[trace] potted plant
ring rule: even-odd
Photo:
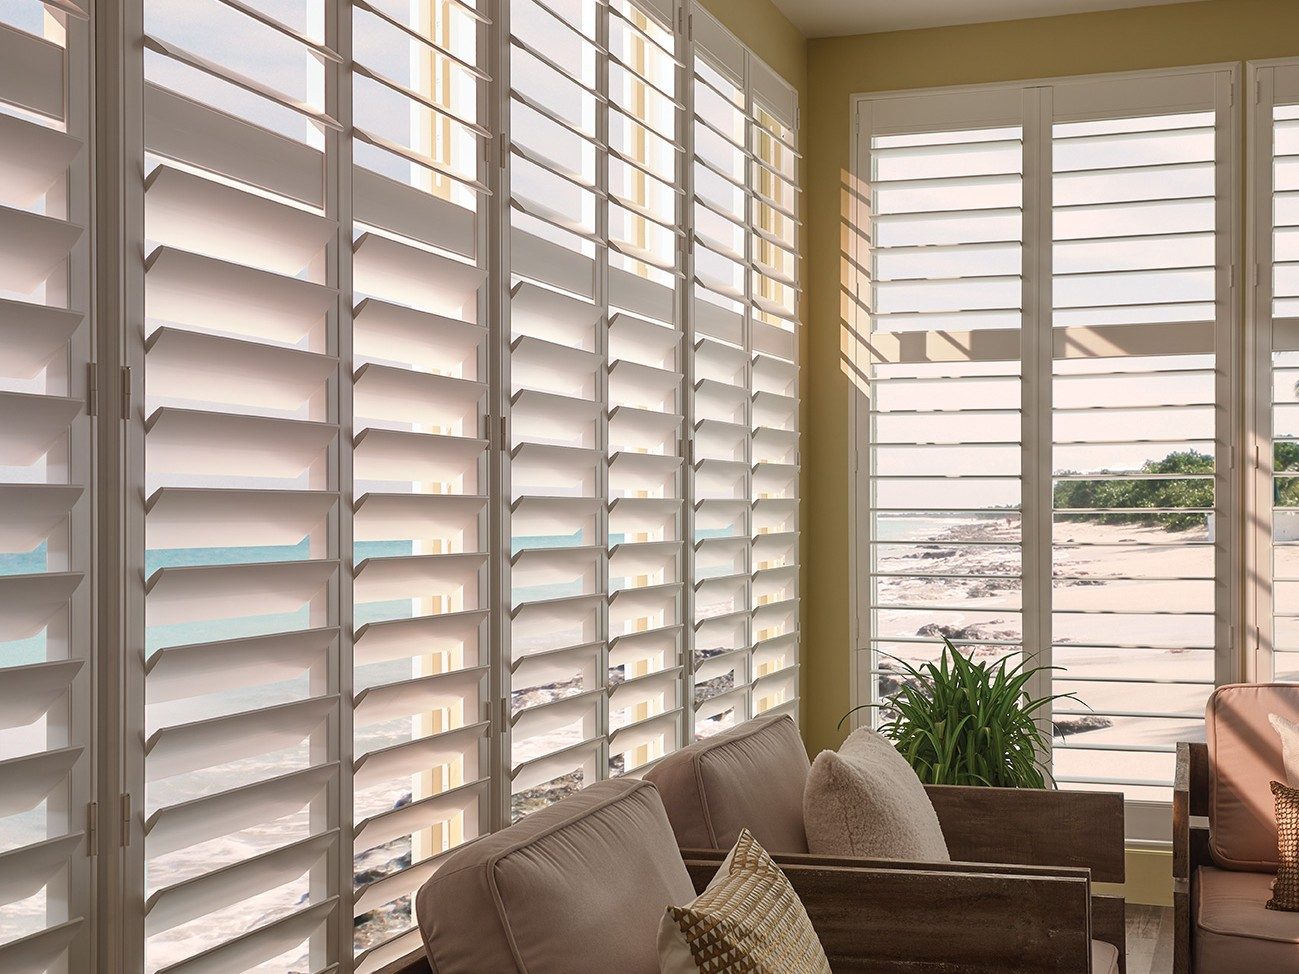
[[[1040,760],[1050,743],[1038,720],[1043,709],[1057,699],[1073,698],[1073,693],[1032,698],[1025,688],[1037,674],[1056,667],[1030,667],[1025,659],[1012,666],[1009,659],[980,662],[961,652],[944,636],[944,648],[938,660],[917,665],[893,658],[901,668],[902,685],[886,705],[870,704],[856,708],[847,715],[865,707],[884,706],[887,718],[877,729],[897,747],[925,784],[1029,788],[1054,787],[1054,781]]]

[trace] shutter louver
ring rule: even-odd
[[[92,640],[92,421],[87,408],[87,374],[92,352],[89,310],[91,183],[88,141],[91,115],[90,32],[85,12],[34,2],[8,6],[0,30],[0,417],[0,644],[0,884],[0,969],[21,974],[66,974],[89,969],[93,962],[90,929],[92,878],[86,813],[92,798],[90,659]]]

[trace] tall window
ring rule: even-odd
[[[33,0],[0,6],[0,969],[79,973],[92,965],[91,917],[92,785],[91,607],[93,558],[91,433],[94,396],[87,383],[92,352],[90,268],[90,31],[84,10],[71,3],[51,7]]]
[[[935,93],[864,101],[861,108],[863,270],[868,276],[862,365],[864,409],[858,413],[860,549],[860,685],[863,694],[884,701],[901,685],[900,665],[934,659],[945,638],[980,659],[1054,667],[1038,680],[1033,692],[1063,694],[1051,713],[1052,773],[1064,786],[1123,790],[1137,836],[1156,838],[1170,797],[1175,742],[1202,737],[1202,711],[1210,688],[1231,672],[1232,438],[1232,73],[1205,71],[1151,77]]]

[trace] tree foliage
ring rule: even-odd
[[[1172,452],[1160,460],[1145,461],[1136,476],[1117,479],[1105,479],[1105,472],[1092,479],[1074,472],[1064,472],[1054,488],[1054,505],[1057,510],[1066,509],[1073,511],[1060,517],[1104,524],[1159,524],[1170,530],[1184,530],[1204,525],[1203,509],[1213,508],[1214,488],[1211,476],[1214,470],[1214,457],[1194,450]],[[1144,478],[1140,475],[1182,474],[1187,478]],[[1097,510],[1104,513],[1083,513],[1090,510]]]

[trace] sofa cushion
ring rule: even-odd
[[[482,839],[453,854],[417,894],[416,911],[433,974],[505,974],[516,971],[531,974],[659,974],[657,938],[660,919],[668,905],[688,902],[695,893],[655,788],[646,782],[619,779],[596,783],[559,803],[535,812],[509,828]]]
[[[801,900],[784,874],[745,829],[704,892],[687,904],[669,907],[660,923],[658,942],[662,974],[818,974],[831,974],[826,956]]]
[[[1222,870],[1203,866],[1195,875],[1192,912],[1196,928],[1194,940],[1194,970],[1199,974],[1237,974],[1248,971],[1299,971],[1299,915],[1266,910],[1272,877],[1265,873]]]
[[[934,862],[951,860],[936,812],[917,774],[889,740],[869,728],[858,728],[843,743],[838,751],[824,750],[813,760],[804,795],[804,823],[810,852],[815,855]]]
[[[662,758],[644,777],[658,787],[681,849],[730,849],[745,828],[763,847],[773,854],[808,852],[803,823],[803,792],[810,764],[796,725],[788,715],[756,718]]]
[[[1209,815],[1211,830],[1211,853],[1216,864],[1224,868],[1274,872],[1277,867],[1277,832],[1270,781],[1287,781],[1280,739],[1269,721],[1269,714],[1277,714],[1291,720],[1299,720],[1299,684],[1243,684],[1222,686],[1213,692],[1206,707],[1206,731],[1211,777]]]

